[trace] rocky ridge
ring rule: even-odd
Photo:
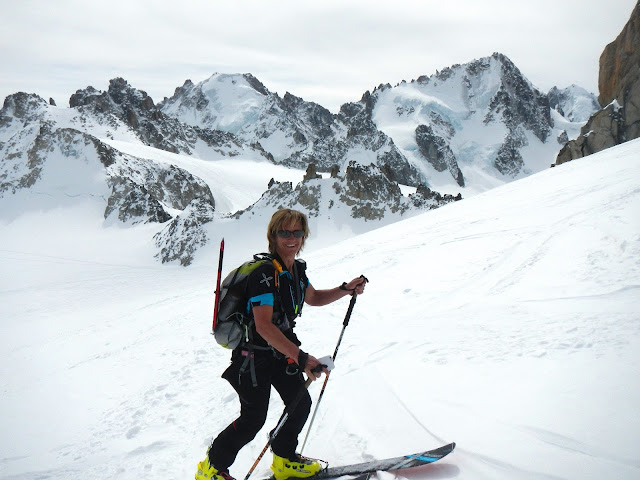
[[[343,169],[355,152],[366,152],[368,159],[385,170],[391,180],[402,184],[415,186],[426,182],[398,151],[391,138],[379,131],[371,120],[371,112],[366,93],[360,101],[343,105],[339,114],[335,115],[316,103],[308,102],[287,92],[282,98],[276,93],[271,92],[251,74],[238,75],[214,74],[212,77],[196,85],[189,80],[176,90],[173,96],[164,100],[159,106],[164,113],[187,124],[219,129],[236,135],[243,140],[268,152],[275,163],[291,167],[304,169],[312,162],[320,172],[328,172],[336,165]]]
[[[268,156],[265,152],[245,143],[231,133],[184,124],[164,114],[144,91],[133,88],[122,77],[110,80],[108,90],[103,92],[91,87],[78,91],[70,97],[70,108],[77,110],[80,120],[90,116],[93,121],[116,130],[123,128],[129,129],[143,144],[174,153],[194,155],[197,149],[197,145],[200,141],[213,153],[218,153],[225,156],[235,156],[253,149],[259,155]]]
[[[59,200],[55,196],[86,198],[91,197],[104,199],[104,218],[106,222],[115,221],[132,225],[143,223],[168,223],[167,229],[177,229],[173,224],[198,226],[204,218],[209,218],[216,207],[209,185],[189,172],[173,165],[161,164],[123,153],[94,136],[76,129],[58,125],[48,103],[35,95],[20,93],[7,97],[0,113],[0,152],[2,159],[0,166],[0,200],[21,190],[36,189],[44,182],[49,205]],[[156,241],[161,251],[171,252],[162,261],[178,259],[186,265],[191,262],[194,245],[202,245],[203,239],[192,233],[187,237],[180,237],[183,244],[180,254],[176,254],[172,239],[165,235],[159,236]],[[75,181],[73,185],[63,179],[51,186],[49,177],[58,175],[66,169]],[[182,211],[175,217],[174,211]]]
[[[233,215],[238,218],[255,210],[288,208],[304,210],[310,217],[331,216],[341,210],[346,212],[349,217],[366,221],[374,221],[392,217],[398,218],[409,213],[414,214],[437,208],[462,199],[462,195],[442,195],[423,185],[417,188],[415,193],[404,196],[396,182],[391,181],[383,171],[375,165],[364,166],[352,161],[343,174],[334,171],[330,177],[324,178],[315,174],[315,166],[311,165],[302,181],[294,187],[292,182],[270,182],[268,189],[258,201],[244,211],[237,212]]]
[[[601,151],[605,149],[640,137],[640,1],[635,7],[628,22],[615,40],[606,46],[600,58],[599,73],[599,87],[600,93],[598,99],[603,108],[593,115],[582,129],[579,136],[565,145],[557,156],[554,166]]]

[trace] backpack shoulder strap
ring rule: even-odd
[[[307,268],[307,265],[305,260],[301,259],[296,259],[295,262],[298,272],[305,272]]]

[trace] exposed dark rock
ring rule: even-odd
[[[448,170],[456,181],[459,186],[464,187],[464,177],[459,167],[455,156],[446,141],[441,137],[436,135],[431,127],[426,125],[419,125],[416,129],[415,133],[416,137],[416,142],[422,155],[437,171],[441,172]]]
[[[581,129],[581,134],[577,139],[566,143],[557,156],[555,164],[558,165],[579,158],[590,155],[619,144],[625,141],[624,130],[625,132],[623,110],[615,101],[591,117],[585,126]]]
[[[494,121],[499,114],[511,132],[521,125],[535,134],[544,143],[550,133],[552,122],[550,116],[549,99],[531,85],[512,62],[502,54],[494,53],[493,57],[501,61],[503,76],[503,81],[499,90],[491,101],[488,113],[485,118],[485,124]]]
[[[244,74],[243,76],[247,81],[252,88],[263,95],[267,96],[269,93],[268,89],[256,78],[253,75],[249,74]]]
[[[429,189],[423,185],[417,187],[417,191],[408,198],[403,196],[398,184],[390,179],[380,168],[374,165],[364,166],[352,161],[347,168],[344,175],[325,179],[319,178],[309,179],[300,183],[294,188],[292,182],[277,182],[272,180],[269,184],[269,188],[255,204],[243,211],[236,212],[233,216],[239,218],[246,214],[252,214],[254,210],[266,209],[273,210],[283,208],[291,208],[303,210],[311,217],[346,208],[352,218],[367,221],[378,221],[389,215],[401,216],[406,214],[433,209],[462,198],[460,196],[442,195]],[[329,194],[329,198],[322,197]]]
[[[307,168],[306,172],[303,178],[303,182],[305,182],[314,179],[321,178],[321,174],[317,174],[316,167],[315,163],[310,163]]]
[[[518,127],[513,131],[509,132],[504,142],[498,151],[494,164],[495,168],[503,174],[509,176],[514,177],[521,172],[524,162],[520,150],[523,146],[527,145],[527,140],[522,128]]]
[[[321,187],[319,182],[310,183],[308,182],[297,184],[295,191],[297,195],[297,203],[303,207],[307,211],[309,211],[311,216],[318,216],[320,212]]]
[[[171,215],[165,211],[161,204],[156,198],[152,197],[144,186],[136,183],[126,177],[113,177],[108,179],[108,183],[112,189],[104,215],[107,219],[113,212],[121,222],[142,223],[154,222],[163,223],[171,219]]]
[[[187,171],[172,165],[160,165],[144,161],[133,157],[123,156],[118,162],[109,169],[110,179],[109,183],[112,189],[105,214],[105,218],[112,214],[114,210],[118,210],[118,218],[122,221],[129,221],[133,223],[164,222],[172,218],[170,214],[164,210],[163,204],[175,210],[183,210],[195,200],[208,204],[214,209],[215,203],[211,192],[207,184]]]
[[[3,107],[0,111],[0,126],[4,126],[13,118],[26,121],[34,121],[42,115],[42,110],[40,107],[46,106],[47,102],[42,98],[34,94],[29,94],[22,92],[7,96],[4,101]]]
[[[352,207],[352,217],[369,220],[380,219],[384,217],[386,207],[395,214],[405,206],[401,204],[402,194],[397,183],[392,181],[376,167],[372,165],[364,166],[351,162],[346,170],[343,185],[340,189],[340,200],[347,205]]]
[[[557,140],[560,145],[565,145],[569,140],[568,134],[567,134],[566,130],[564,130],[558,135]]]
[[[460,192],[455,196],[448,194],[443,195],[438,192],[433,191],[424,185],[419,186],[414,194],[409,195],[409,198],[413,205],[418,208],[428,210],[434,209],[449,203],[462,200],[462,196]]]
[[[155,256],[164,263],[178,261],[183,267],[191,264],[198,249],[209,242],[205,225],[213,219],[215,209],[208,203],[196,198],[191,202],[184,211],[169,222],[165,228],[154,236],[155,244],[161,251]]]

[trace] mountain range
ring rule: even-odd
[[[106,92],[88,86],[72,95],[67,109],[33,94],[17,93],[6,98],[0,113],[0,207],[18,194],[31,197],[22,208],[39,208],[89,197],[102,201],[105,226],[114,222],[130,226],[151,223],[159,260],[190,265],[198,248],[209,241],[217,219],[249,220],[258,210],[285,207],[303,208],[311,217],[333,218],[334,223],[352,222],[360,232],[453,202],[547,168],[565,142],[573,138],[598,106],[595,96],[576,86],[542,93],[530,83],[507,57],[497,52],[491,56],[394,85],[384,84],[364,93],[360,100],[342,105],[338,114],[288,93],[279,97],[251,74],[215,74],[196,85],[188,79],[173,95],[156,104],[148,95],[121,78],[112,79]],[[265,186],[263,195],[234,205],[219,205],[220,191],[226,188],[215,176],[221,161],[235,161],[249,180],[254,170],[269,164],[279,172]]]

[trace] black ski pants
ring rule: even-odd
[[[250,366],[246,365],[245,371],[241,372],[243,364],[249,352],[234,351],[231,364],[222,375],[238,393],[241,407],[240,416],[221,432],[213,442],[209,451],[209,461],[219,471],[228,471],[241,448],[254,439],[266,421],[272,385],[279,394],[285,405],[285,410],[303,391],[303,396],[271,444],[271,448],[276,455],[290,459],[295,453],[298,442],[298,436],[302,430],[310,412],[311,400],[309,393],[304,387],[304,377],[295,364],[288,364],[285,358],[277,358],[272,351],[254,351],[254,362],[256,386],[253,385]]]

